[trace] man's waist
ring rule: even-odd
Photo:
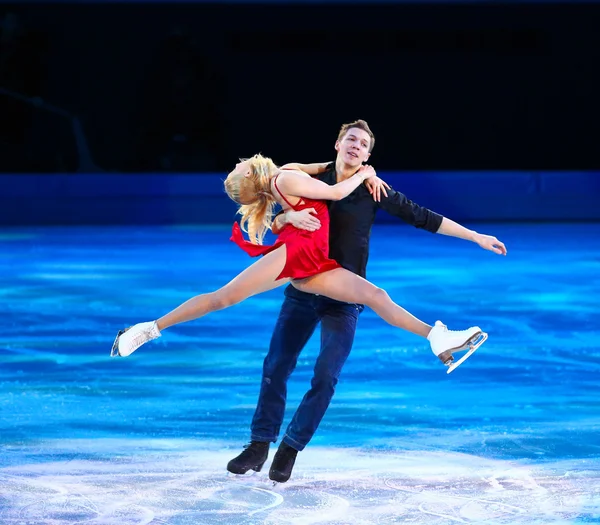
[[[334,249],[333,250],[330,243],[329,257],[334,260],[344,268],[353,273],[365,278],[366,270],[366,265],[368,258],[368,250],[360,250],[350,254],[346,252],[340,253]]]
[[[331,303],[343,305],[354,304],[336,300],[319,294],[314,294],[303,292],[297,289],[291,284],[285,288],[284,293],[285,296],[288,297],[303,301],[315,301],[313,300],[325,301]],[[362,308],[362,304],[358,306]]]

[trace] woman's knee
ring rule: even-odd
[[[365,301],[365,304],[370,307],[384,303],[390,300],[388,293],[384,289],[374,286],[370,292],[367,301]]]
[[[215,311],[224,309],[229,307],[239,302],[233,294],[226,292],[228,291],[219,290],[209,294],[209,302],[211,311]]]

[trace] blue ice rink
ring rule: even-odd
[[[489,333],[489,340],[461,367],[449,376],[423,340],[388,326],[368,310],[361,317],[355,343],[331,406],[312,443],[299,455],[291,481],[274,487],[267,479],[269,460],[261,473],[243,477],[228,476],[224,467],[246,442],[258,392],[262,362],[282,298],[281,288],[166,333],[127,359],[108,357],[117,329],[156,318],[191,296],[220,287],[252,261],[228,240],[231,227],[4,228],[0,234],[0,273],[3,323],[0,335],[0,525],[84,524],[296,524],[352,525],[410,523],[546,524],[600,523],[600,298],[600,224],[470,225],[505,241],[509,256],[499,257],[473,244],[400,226],[380,225],[374,227],[368,277],[414,314],[431,324],[438,318],[456,330],[476,323]],[[286,424],[307,389],[319,344],[315,333],[291,379]]]

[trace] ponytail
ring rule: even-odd
[[[250,242],[261,245],[268,229],[270,231],[273,217],[273,211],[275,203],[272,197],[264,194],[260,194],[258,200],[249,205],[241,205],[237,212],[242,216],[240,223],[242,230],[248,233]]]

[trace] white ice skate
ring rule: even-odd
[[[111,357],[121,356],[126,357],[130,355],[142,345],[161,336],[161,333],[156,325],[156,321],[140,323],[119,331],[111,349]]]
[[[428,336],[433,353],[448,367],[447,371],[448,375],[465,361],[484,343],[488,336],[488,334],[484,332],[478,327],[473,327],[460,331],[450,331],[441,321],[437,321]],[[461,358],[454,362],[453,353],[468,350]]]

